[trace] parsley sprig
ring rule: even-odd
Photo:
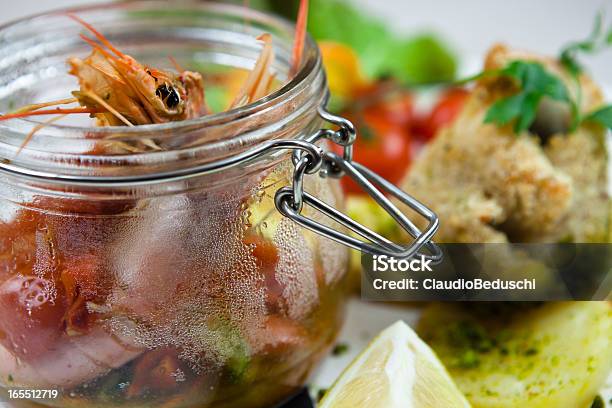
[[[604,12],[599,12],[596,17],[591,34],[584,40],[571,43],[561,50],[559,60],[573,78],[577,88],[576,95],[576,105],[581,106],[582,91],[579,78],[584,69],[578,58],[579,54],[594,54],[612,46],[612,26],[604,32]],[[583,122],[594,122],[612,130],[612,105],[606,105],[596,110],[581,117],[579,110],[575,119],[576,124]]]
[[[559,60],[572,75],[577,76],[583,72],[583,68],[578,59],[578,54],[593,54],[603,50],[612,44],[612,26],[606,33],[603,28],[604,20],[604,12],[599,12],[596,16],[593,28],[591,34],[584,40],[571,43],[562,49]]]
[[[558,77],[548,72],[540,63],[517,60],[511,62],[504,68],[498,71],[498,75],[511,78],[517,83],[519,91],[511,96],[500,99],[493,104],[488,111],[485,118],[485,123],[494,123],[500,125],[505,125],[513,121],[515,134],[528,130],[535,120],[539,105],[544,97],[567,103],[573,107],[573,102],[566,86]]]
[[[597,111],[592,112],[584,117],[583,121],[588,121],[597,123],[612,130],[612,105],[606,105],[601,108],[596,110]]]
[[[460,83],[464,83],[483,77],[506,77],[512,79],[516,84],[517,91],[511,95],[497,100],[488,110],[485,117],[485,123],[492,123],[502,126],[514,122],[514,132],[518,134],[530,128],[535,121],[540,104],[545,97],[568,105],[571,115],[571,124],[570,131],[574,131],[582,122],[592,122],[597,123],[612,130],[612,105],[605,105],[593,112],[582,114],[580,110],[582,94],[580,79],[583,68],[578,59],[579,54],[592,54],[599,52],[612,45],[612,28],[604,32],[603,27],[603,13],[598,13],[592,32],[585,40],[571,43],[561,51],[559,61],[572,77],[576,85],[575,99],[573,98],[564,82],[556,75],[548,71],[542,64],[533,61],[517,60],[511,62],[502,69],[485,71]]]

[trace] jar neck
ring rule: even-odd
[[[100,6],[76,10],[79,16],[109,35],[115,45],[129,54],[149,61],[169,55],[180,58],[180,63],[188,67],[194,54],[201,64],[213,66],[223,65],[230,68],[252,68],[262,46],[254,39],[264,31],[272,34],[277,59],[273,68],[286,84],[279,90],[259,101],[245,107],[188,121],[128,128],[124,127],[91,128],[51,124],[40,129],[23,150],[18,151],[29,134],[41,124],[31,120],[12,120],[0,124],[0,161],[9,161],[13,167],[51,174],[108,178],[127,174],[148,176],[198,166],[235,155],[268,140],[281,139],[302,139],[314,132],[320,124],[316,109],[325,101],[326,85],[319,52],[311,38],[307,40],[302,68],[294,79],[288,80],[294,27],[281,19],[240,7],[221,4],[195,2],[177,3],[137,1],[129,3]],[[79,38],[80,27],[75,25],[61,11],[19,21],[0,29],[0,36],[9,39],[0,45],[0,110],[7,110],[9,105],[39,102],[31,99],[59,93],[68,86],[75,86],[66,72],[65,60],[69,57],[86,53],[87,49]],[[92,146],[111,140],[115,143],[131,143],[144,140],[151,141],[163,150],[131,153],[92,154]]]

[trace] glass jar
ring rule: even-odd
[[[18,172],[0,172],[0,385],[6,389],[57,389],[60,396],[37,401],[49,406],[262,407],[279,402],[300,388],[334,340],[342,320],[343,282],[347,265],[347,248],[302,228],[276,211],[273,193],[292,182],[293,165],[286,151],[273,152],[219,171],[199,174],[192,169],[234,156],[266,141],[305,138],[323,126],[316,109],[324,102],[326,88],[317,47],[309,39],[302,68],[296,78],[269,97],[248,107],[184,122],[133,128],[84,128],[72,118],[41,128],[23,150],[17,153],[27,135],[41,120],[16,120],[0,124],[0,158]],[[75,10],[79,16],[106,34],[117,47],[147,64],[167,67],[169,54],[186,67],[198,66],[205,74],[205,83],[228,67],[250,68],[261,49],[254,37],[263,32],[273,33],[277,57],[275,69],[282,80],[288,73],[294,27],[285,21],[239,7],[203,3],[136,2]],[[3,112],[14,106],[64,97],[77,86],[66,73],[65,60],[70,56],[88,54],[88,46],[77,36],[83,29],[61,13],[52,13],[13,23],[0,30],[0,105]],[[305,179],[305,188],[332,205],[340,207],[342,199],[337,181],[313,176]],[[129,154],[126,146],[154,145],[160,147]],[[23,172],[53,174],[45,178],[28,176]]]
[[[440,258],[430,240],[437,228],[437,218],[427,208],[351,159],[355,130],[350,123],[326,112],[327,88],[318,49],[310,37],[306,42],[303,62],[296,76],[288,81],[294,28],[284,20],[241,7],[203,2],[139,1],[71,10],[108,36],[115,46],[144,63],[158,67],[170,66],[169,55],[185,67],[203,72],[205,85],[240,69],[252,69],[262,47],[254,38],[266,31],[273,36],[277,58],[273,67],[283,85],[274,93],[246,107],[182,122],[146,126],[93,128],[73,117],[42,123],[34,118],[0,122],[0,396],[21,389],[49,390],[53,393],[19,394],[49,407],[265,407],[280,402],[299,389],[333,342],[341,323],[344,300],[343,281],[348,261],[347,246],[367,252],[409,258],[426,245],[432,258]],[[78,37],[82,29],[62,11],[25,19],[0,28],[0,112],[34,102],[65,98],[77,85],[66,72],[66,58],[87,55],[91,48]],[[354,178],[416,240],[408,245],[393,244],[341,214],[342,196],[337,179],[344,174]],[[394,196],[430,221],[426,231],[420,232],[386,195]],[[326,150],[329,141],[345,146],[342,157]],[[339,226],[350,228],[356,235],[348,236]]]

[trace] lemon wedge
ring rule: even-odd
[[[420,339],[410,327],[403,322],[399,321],[381,332],[359,356],[351,363],[324,397],[318,408],[442,408],[470,407],[470,405],[453,382],[447,371],[430,348]]]

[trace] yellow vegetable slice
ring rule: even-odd
[[[364,85],[365,80],[361,70],[357,54],[349,47],[345,45],[333,42],[324,42],[319,43],[330,90],[333,95],[344,98],[349,98],[354,95],[355,91]]]

